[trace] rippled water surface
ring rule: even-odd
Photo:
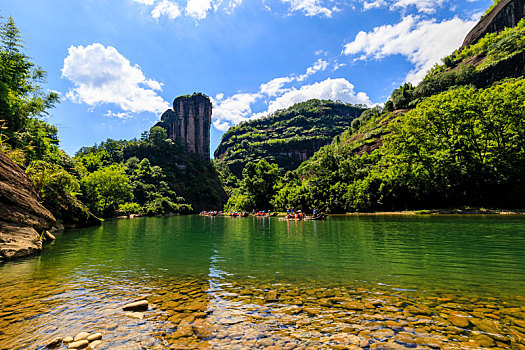
[[[81,331],[104,333],[101,349],[230,348],[396,348],[525,348],[525,218],[512,216],[331,217],[326,221],[299,222],[265,218],[244,218],[183,216],[175,217],[106,221],[103,226],[61,233],[40,255],[0,266],[0,349],[40,349],[57,337],[73,336]],[[142,313],[122,312],[122,304],[144,298],[150,302],[149,310]]]

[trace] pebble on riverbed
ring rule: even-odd
[[[70,336],[62,338],[56,338],[51,341],[45,348],[57,348],[63,343],[68,345],[67,349],[85,349],[83,348],[96,349],[102,342],[103,333],[97,333],[91,334],[87,332],[79,332],[74,338]]]
[[[123,306],[123,310],[126,311],[147,311],[149,305],[147,300],[142,300],[140,301],[139,301],[127,304]]]
[[[58,347],[62,344],[63,340],[62,338],[58,337],[59,338],[54,338],[51,342],[47,344],[46,348],[53,349]]]

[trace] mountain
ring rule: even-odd
[[[318,209],[334,213],[369,211],[474,207],[523,208],[525,163],[525,19],[515,17],[524,6],[523,0],[501,0],[487,13],[464,42],[471,43],[457,50],[434,67],[419,85],[405,84],[394,91],[382,110],[378,108],[368,110],[352,122],[352,126],[336,137],[331,144],[323,147],[296,169],[273,181],[272,195],[264,207],[280,210],[291,208],[306,210]],[[230,209],[252,203],[257,194],[250,189],[251,182],[245,177],[229,202]],[[265,176],[260,170],[256,181],[264,182]],[[500,23],[511,23],[512,27],[504,28]],[[256,169],[266,169],[263,163]],[[267,174],[273,174],[270,166]]]
[[[304,161],[312,156],[319,148],[332,142],[333,138],[351,125],[352,120],[360,116],[365,109],[363,106],[356,106],[339,102],[313,99],[305,102],[296,104],[286,109],[278,111],[264,118],[245,122],[229,129],[223,136],[221,142],[214,154],[218,169],[231,171],[236,177],[240,178],[244,167],[247,163],[264,159],[271,163],[277,164],[280,169],[293,170]]]

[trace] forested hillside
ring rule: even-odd
[[[284,110],[278,111],[264,118],[246,122],[230,129],[224,134],[220,144],[215,152],[216,164],[222,171],[230,171],[236,176],[240,178],[244,167],[247,163],[264,159],[271,163],[275,163],[280,169],[293,170],[302,162],[310,157],[321,147],[330,143],[334,137],[350,126],[352,121],[364,111],[365,107],[324,100],[311,100],[296,104]]]
[[[368,109],[329,145],[323,147],[295,170],[279,176],[274,165],[263,162],[247,164],[239,188],[235,190],[227,205],[228,209],[249,209],[256,204],[261,209],[284,210],[289,207],[309,211],[316,208],[333,213],[369,211],[471,207],[500,207],[521,208],[525,206],[525,183],[523,179],[525,171],[525,21],[523,19],[513,28],[508,28],[498,33],[488,33],[472,45],[445,57],[442,64],[437,64],[418,85],[405,84],[394,91],[384,107]],[[265,188],[264,194],[257,188]]]
[[[203,161],[198,155],[184,152],[180,145],[168,138],[165,129],[157,126],[142,134],[140,139],[128,140],[108,140],[92,147],[85,147],[79,150],[74,158],[86,174],[83,183],[88,195],[81,197],[100,213],[117,209],[122,211],[155,215],[172,212],[189,213],[195,210],[218,209],[226,202],[226,195],[220,185],[217,174],[212,165]],[[99,179],[115,177],[122,177],[118,181],[123,191],[119,196],[117,191],[98,186]],[[111,202],[116,195],[116,203]]]
[[[221,207],[227,199],[220,185],[214,168],[197,157],[186,153],[181,147],[169,139],[164,129],[156,126],[137,140],[123,141],[108,140],[98,145],[81,149],[73,159],[60,149],[57,128],[45,121],[49,112],[59,100],[57,93],[47,91],[42,87],[46,81],[46,72],[33,63],[24,53],[23,39],[13,19],[4,20],[0,32],[1,43],[0,56],[0,149],[10,158],[23,168],[38,191],[42,202],[64,226],[80,226],[101,223],[91,212],[101,217],[112,217],[121,212],[154,215],[172,213],[189,213],[196,209]]]

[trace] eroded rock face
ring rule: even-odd
[[[461,48],[462,49],[475,43],[488,33],[496,33],[500,32],[507,27],[515,27],[520,20],[525,17],[525,0],[502,0],[472,29],[466,37]]]
[[[188,153],[197,153],[207,162],[210,158],[210,133],[212,110],[212,105],[208,97],[202,94],[194,94],[191,96],[182,96],[175,99],[173,103],[173,109],[167,110],[161,117],[161,121],[155,125],[165,128],[169,138],[180,143]]]
[[[3,152],[0,152],[0,261],[13,259],[33,254],[39,252],[42,247],[40,235],[44,230],[50,229],[56,224],[56,220],[52,213],[41,204],[35,187],[22,169],[8,158]]]

